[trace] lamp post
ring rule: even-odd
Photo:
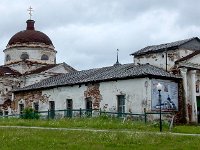
[[[158,97],[159,96],[160,112],[160,132],[162,132],[162,126],[161,113],[161,94],[160,94],[162,89],[162,85],[159,83],[158,82],[157,89],[159,93]]]

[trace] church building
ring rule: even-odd
[[[1,80],[0,87],[0,111],[1,115],[14,114],[18,114],[22,113],[23,109],[27,107],[31,107],[38,111],[55,111],[55,116],[63,117],[67,114],[63,112],[56,112],[56,110],[89,109],[100,109],[104,111],[123,113],[144,113],[144,109],[148,113],[159,112],[160,107],[164,112],[171,112],[176,114],[177,120],[184,122],[200,122],[200,94],[199,90],[200,82],[200,62],[200,39],[196,37],[179,41],[158,45],[148,46],[131,54],[134,58],[133,63],[127,64],[121,64],[117,61],[114,65],[86,70],[78,71],[65,63],[56,64],[56,50],[50,38],[45,34],[39,31],[35,30],[35,21],[29,19],[25,30],[19,32],[12,36],[7,45],[4,51],[5,55],[5,60],[4,65],[0,66],[0,76]],[[157,86],[160,82],[162,86],[161,93],[161,103],[158,99],[158,93]],[[78,116],[75,112],[72,116]]]
[[[28,42],[28,46],[32,46],[31,44],[37,44],[39,45],[30,48],[23,51],[23,54],[26,54],[26,59],[20,60],[20,62],[31,62],[34,67],[34,62],[41,65],[45,63],[48,63],[41,68],[33,70],[25,70],[21,68],[22,72],[17,71],[27,80],[23,82],[22,81],[21,86],[12,90],[13,94],[11,101],[11,114],[15,113],[16,114],[22,113],[23,109],[27,107],[31,107],[38,111],[53,111],[57,117],[63,117],[67,114],[61,111],[57,112],[56,110],[64,110],[95,109],[112,112],[121,113],[128,113],[143,114],[145,109],[148,112],[158,112],[160,107],[158,99],[158,91],[156,87],[158,83],[162,83],[163,87],[162,93],[163,97],[162,105],[163,111],[184,113],[182,109],[182,101],[179,90],[180,83],[182,78],[179,76],[168,72],[154,65],[146,64],[137,65],[133,63],[127,64],[121,64],[117,61],[114,65],[86,70],[78,71],[65,64],[56,65],[54,60],[56,52],[50,39],[45,34],[45,38],[38,38],[34,35],[34,39],[38,42],[33,41],[32,43]],[[33,25],[35,21],[31,20],[27,20],[27,28],[36,32]],[[20,49],[25,48],[21,45],[27,46],[27,41],[19,41],[23,38],[17,38],[16,47],[19,42],[20,44]],[[48,68],[48,66],[55,66],[52,68],[43,71],[43,68]],[[33,56],[29,56],[33,49],[35,52]],[[23,39],[25,40],[29,40],[29,35]],[[8,54],[11,58],[9,61],[12,61],[11,52]],[[77,116],[78,114],[74,112],[73,116]],[[46,59],[44,61],[44,54]]]
[[[34,22],[36,21],[32,20],[26,20],[27,26],[25,30],[19,32],[12,36],[7,45],[4,51],[5,57],[4,65],[0,66],[0,81],[1,79],[0,88],[0,115],[5,114],[3,115],[14,113],[11,107],[12,99],[12,90],[16,88],[21,88],[38,82],[46,78],[59,75],[59,74],[72,72],[76,71],[75,69],[65,63],[56,64],[56,55],[57,51],[56,51],[52,42],[48,36],[42,32],[35,30]]]

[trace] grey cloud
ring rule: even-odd
[[[28,14],[27,9],[31,4],[34,9],[33,18],[36,22],[36,29],[46,33],[52,40],[58,52],[57,57],[58,62],[62,62],[64,61],[78,69],[85,69],[115,64],[116,59],[116,48],[120,49],[120,59],[121,63],[128,63],[132,62],[132,58],[129,54],[148,45],[178,40],[195,36],[199,36],[200,32],[199,15],[197,6],[198,6],[200,2],[193,0],[189,1],[183,0],[164,0],[166,1],[158,0],[61,0],[57,1],[53,0],[29,0],[14,0],[10,1],[4,0],[0,0],[0,13],[3,14],[1,18],[0,27],[1,34],[0,39],[0,48],[3,50],[11,36],[17,32],[25,29],[26,23],[25,23],[28,18]],[[4,58],[3,53],[1,53],[0,60],[2,63]]]

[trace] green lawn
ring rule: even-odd
[[[152,124],[153,123],[147,124],[143,123],[145,122],[133,121],[123,121],[122,119],[110,118],[96,117],[98,118],[77,118],[69,119],[49,120],[35,120],[17,119],[13,118],[9,119],[9,118],[0,119],[0,125],[9,126],[34,126],[47,127],[51,127],[74,128],[83,128],[102,129],[107,129],[118,130],[123,129],[138,131],[159,131],[159,125],[158,123]],[[164,125],[163,128],[164,131],[169,131],[168,126]]]
[[[9,118],[0,118],[0,126],[37,126],[42,127],[65,128],[94,129],[104,129],[115,132],[74,131],[59,130],[39,129],[30,129],[8,128],[0,128],[0,150],[9,149],[21,150],[26,149],[49,149],[47,150],[54,149],[58,150],[69,149],[122,149],[189,149],[200,149],[200,136],[194,136],[172,135],[169,131],[168,125],[164,122],[163,129],[164,131],[162,135],[158,134],[159,132],[159,123],[147,123],[135,121],[123,121],[119,119],[109,118],[105,118],[102,117],[98,118],[77,118],[71,119],[49,120],[28,120]],[[195,126],[183,125],[181,126],[176,126],[173,128],[173,132],[188,133],[193,133],[200,134],[200,126]],[[126,130],[131,132],[117,132],[119,131],[123,131]]]
[[[118,149],[125,149],[123,150],[132,149],[167,149],[165,150],[172,149],[200,149],[199,140],[200,142],[200,137],[182,136],[172,135],[168,133],[167,134],[159,135],[152,133],[140,133],[134,132],[130,133],[112,132],[101,132],[79,131],[74,131],[52,130],[26,129],[0,128],[0,142],[1,144],[0,149],[3,150],[33,150],[31,149],[38,150],[44,150],[46,149],[51,150],[78,149],[83,149],[87,150],[92,149],[96,150],[109,149],[117,150]]]
[[[124,130],[124,129],[128,130],[137,131],[149,131],[153,132],[155,131],[159,131],[159,124],[158,122],[150,123],[145,124],[144,122],[134,121],[127,121],[123,122],[123,120],[112,118],[107,118],[99,117],[97,118],[78,118],[70,119],[50,120],[27,120],[23,119],[7,118],[0,118],[0,126],[36,126],[45,127],[49,127],[76,128],[84,128],[101,129],[120,130]],[[175,126],[172,131],[172,132],[185,133],[189,133],[200,134],[200,126],[178,125],[180,126]],[[169,132],[169,129],[168,124],[164,123],[163,126],[163,131],[165,132]]]

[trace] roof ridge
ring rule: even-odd
[[[154,52],[159,50],[166,49],[178,46],[180,46],[194,39],[196,39],[200,41],[200,39],[198,37],[194,37],[190,38],[181,40],[178,40],[173,42],[163,43],[155,45],[150,45],[143,48],[129,55],[137,55],[135,56],[143,54],[150,52]]]
[[[118,80],[128,79],[132,79],[140,77],[144,77],[153,76],[157,77],[174,78],[181,78],[179,77],[169,73],[164,70],[154,66],[148,64],[140,65],[136,65],[133,63],[129,64],[127,64],[116,66],[104,67],[97,69],[91,69],[87,70],[79,71],[63,74],[45,79],[40,81],[40,82],[27,86],[23,88],[14,90],[14,92],[21,91],[32,90],[46,88],[50,88],[67,85],[66,86],[81,84],[95,82],[113,81]]]

